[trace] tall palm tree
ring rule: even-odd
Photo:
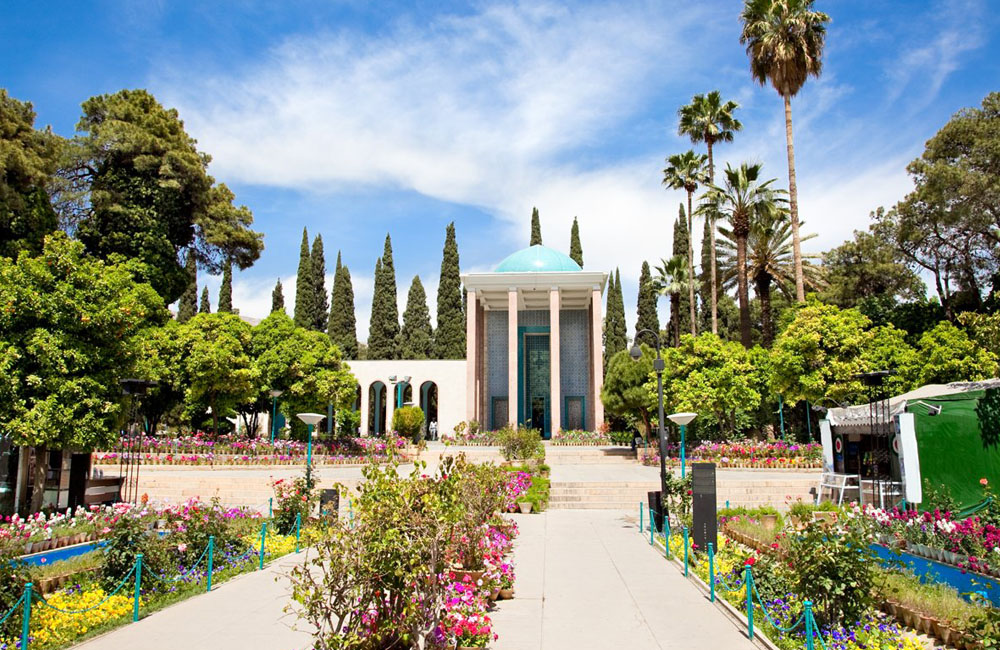
[[[746,48],[753,78],[764,86],[768,81],[783,99],[784,104],[789,186],[791,225],[797,301],[804,302],[805,296],[800,238],[791,108],[790,98],[798,93],[809,76],[819,77],[821,70],[827,23],[831,20],[827,14],[812,10],[814,0],[746,0],[741,16],[743,26],[740,41]]]
[[[680,318],[678,313],[681,293],[688,289],[691,283],[686,262],[681,254],[669,259],[662,259],[662,266],[655,267],[656,274],[653,280],[653,286],[659,294],[668,296],[670,300],[672,319],[674,326],[674,347],[679,346],[680,332]]]
[[[751,344],[751,332],[748,287],[747,244],[752,220],[761,212],[772,210],[774,204],[782,202],[785,191],[770,187],[777,179],[761,180],[762,163],[751,164],[745,162],[735,169],[728,163],[724,175],[724,186],[712,186],[708,194],[709,200],[718,202],[721,211],[730,224],[733,239],[735,239],[737,258],[736,263],[741,339],[744,346],[749,348]]]
[[[771,305],[771,291],[774,286],[788,299],[793,299],[795,282],[790,217],[788,209],[779,202],[762,206],[752,218],[747,243],[747,272],[749,280],[753,282],[756,294],[761,306],[762,340],[765,347],[770,347],[774,337],[774,322]],[[720,274],[723,287],[729,289],[737,280],[737,254],[735,237],[730,229],[720,228]],[[824,284],[821,268],[812,262],[821,256],[807,253],[803,258],[804,282],[812,288],[821,288]],[[814,233],[802,237],[803,242],[818,236]]]
[[[694,96],[690,104],[680,107],[678,114],[679,120],[678,135],[688,135],[693,143],[705,142],[707,150],[709,183],[714,183],[714,168],[713,147],[716,142],[732,142],[735,132],[742,130],[742,124],[732,114],[740,105],[733,101],[722,102],[720,91],[714,90],[705,95],[699,94]],[[713,213],[704,215],[709,221],[710,248],[712,252],[710,267],[711,289],[711,325],[713,334],[718,334],[718,296],[715,225]]]
[[[671,155],[667,160],[667,166],[663,171],[663,185],[675,189],[682,189],[686,191],[688,207],[687,213],[688,225],[688,239],[687,243],[688,257],[688,286],[690,305],[691,335],[697,335],[696,322],[694,287],[693,242],[693,225],[692,196],[699,186],[710,182],[706,169],[707,156],[702,154],[696,154],[692,149],[684,153]]]

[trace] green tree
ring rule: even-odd
[[[607,292],[607,301],[603,337],[604,335],[604,359],[605,371],[611,357],[618,352],[628,348],[628,338],[620,273],[617,269],[611,276]]]
[[[657,334],[660,332],[659,319],[657,311],[657,294],[648,262],[643,261],[639,278],[639,284],[637,306],[637,321],[635,331],[638,332],[644,329],[648,329]]]
[[[16,260],[0,257],[0,347],[0,434],[11,437],[14,445],[33,447],[37,460],[31,506],[33,513],[41,507],[48,449],[91,449],[114,442],[123,413],[120,381],[132,371],[136,352],[135,338],[143,328],[165,322],[169,315],[160,296],[147,284],[135,282],[142,265],[134,259],[113,265],[85,256],[83,244],[71,240],[62,232],[46,236],[41,254],[35,257],[23,252]]]
[[[679,122],[678,135],[687,135],[693,143],[705,142],[707,151],[708,183],[715,184],[713,150],[716,142],[732,142],[735,132],[742,130],[742,123],[732,115],[740,106],[732,100],[723,102],[719,91],[712,91],[705,95],[695,95],[690,104],[681,107],[678,111]],[[710,257],[707,266],[703,266],[702,275],[709,274],[703,281],[703,286],[710,286],[710,297],[711,329],[712,333],[718,333],[718,295],[717,274],[714,257]],[[715,250],[715,220],[717,210],[703,215],[706,219],[706,239],[709,243],[711,250]],[[703,265],[705,256],[703,252]]]
[[[317,235],[313,241],[310,259],[312,278],[312,287],[314,291],[313,308],[313,319],[308,328],[318,331],[326,331],[328,324],[328,314],[329,304],[328,295],[325,287],[326,277],[325,257],[323,247],[322,235]]]
[[[424,289],[418,275],[414,277],[408,295],[407,305],[403,315],[403,325],[400,337],[400,357],[404,359],[426,359],[431,358],[433,350],[433,334],[430,321],[430,316]]]
[[[257,260],[263,247],[262,234],[252,231],[253,214],[244,206],[233,205],[234,195],[224,184],[219,184],[206,172],[211,157],[197,150],[194,140],[186,132],[176,110],[163,108],[146,90],[123,90],[113,94],[93,97],[84,102],[70,161],[61,173],[82,197],[75,205],[83,206],[76,218],[76,235],[93,255],[106,259],[115,253],[144,261],[147,279],[168,303],[175,301],[188,285],[188,276],[180,262],[181,250],[195,249],[200,265],[215,275],[228,260],[244,270]]]
[[[149,387],[142,399],[137,401],[139,412],[147,424],[147,431],[157,431],[161,423],[172,414],[183,402],[185,391],[184,359],[181,344],[182,323],[172,320],[159,327],[147,327],[136,338],[137,352],[135,356],[136,362],[133,375],[157,382],[156,386]]]
[[[582,269],[583,265],[583,256],[582,245],[580,239],[579,229],[577,217],[574,217],[573,223],[571,228],[570,245],[570,251],[569,255]]]
[[[39,130],[34,129],[35,113],[31,104],[11,97],[5,89],[0,89],[0,256],[15,258],[22,249],[35,256],[41,251],[44,237],[58,228],[58,218],[51,204],[47,190],[56,171],[63,141],[49,129]]]
[[[272,300],[271,313],[280,312],[284,313],[285,309],[284,302],[283,290],[280,278],[277,278],[275,287],[272,292]]]
[[[678,297],[677,304],[671,306],[670,319],[666,329],[673,331],[678,329],[683,332],[691,330],[690,317],[690,304],[687,280],[689,276],[685,267],[685,283],[682,288],[682,292]],[[684,208],[681,203],[678,216],[674,223],[672,235],[672,257],[680,257],[686,261],[687,257],[687,243],[689,239],[688,222]],[[679,334],[676,343],[679,338]]]
[[[877,297],[890,297],[895,305],[898,301],[923,299],[925,292],[924,283],[917,274],[899,259],[899,254],[891,242],[875,236],[871,232],[854,231],[854,238],[823,254],[823,266],[827,283],[820,295],[821,300],[845,308],[854,307],[866,299]]]
[[[208,287],[207,286],[202,289],[199,310],[199,314],[207,314],[211,313],[210,299]]]
[[[399,359],[399,321],[395,275],[390,236],[386,235],[383,255],[376,266],[375,281],[368,344],[368,359]]]
[[[437,297],[437,328],[434,339],[435,357],[442,359],[460,359],[466,356],[466,325],[463,307],[463,295],[460,276],[459,253],[456,239],[454,221],[446,227],[446,237],[443,251]]]
[[[648,442],[657,408],[657,397],[646,385],[653,370],[654,349],[641,343],[642,356],[636,361],[631,358],[628,350],[622,350],[615,353],[609,359],[604,382],[600,397],[607,413],[614,416],[637,419],[642,435]]]
[[[197,313],[198,307],[197,274],[197,262],[195,252],[189,251],[187,256],[185,268],[188,275],[189,281],[187,286],[181,296],[178,303],[177,320],[182,323],[187,322]]]
[[[542,239],[539,214],[537,208],[533,206],[531,218],[531,234],[529,246],[542,245]]]
[[[294,310],[294,325],[308,329],[311,328],[315,320],[315,303],[316,291],[314,287],[314,277],[309,245],[308,230],[304,227],[300,249],[300,257],[297,269],[296,280],[296,300]]]
[[[657,275],[653,280],[653,285],[658,293],[670,297],[672,319],[670,324],[673,328],[673,342],[674,348],[680,344],[681,332],[680,304],[682,294],[688,290],[689,279],[686,261],[682,255],[676,255],[668,260],[663,258],[662,266],[656,267]]]
[[[332,342],[339,348],[346,359],[354,359],[358,358],[359,345],[357,340],[353,286],[348,266],[340,264],[340,256],[338,252],[338,269],[336,274],[331,302],[330,317],[328,328],[328,335]]]
[[[784,107],[789,183],[789,204],[793,245],[793,262],[795,270],[796,298],[799,303],[805,301],[805,293],[799,230],[798,201],[792,123],[791,98],[799,92],[809,76],[818,77],[821,72],[826,30],[825,25],[831,20],[827,14],[812,10],[814,0],[746,0],[741,16],[743,26],[740,41],[745,47],[749,57],[752,76],[762,86],[769,82],[783,99]]]
[[[218,304],[217,313],[233,313],[232,298],[232,264],[226,264],[223,269],[223,275],[218,300]]]
[[[922,335],[919,342],[914,363],[909,370],[911,381],[915,386],[927,384],[942,384],[959,381],[977,381],[996,377],[999,370],[997,353],[991,349],[980,346],[966,332],[947,321],[942,321],[936,327]]]
[[[692,237],[693,233],[693,211],[692,200],[693,194],[699,186],[711,181],[706,169],[707,156],[695,153],[692,149],[684,153],[671,155],[667,160],[667,166],[663,171],[663,184],[672,189],[683,189],[687,194],[687,223],[686,254],[688,262],[688,287],[690,331],[693,336],[697,334],[696,327],[697,319],[696,314],[694,260]]]

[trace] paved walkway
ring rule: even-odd
[[[579,511],[551,511],[541,515],[516,516],[521,532],[514,555],[517,576],[515,600],[498,602],[497,610],[491,615],[500,638],[493,646],[496,650],[579,650],[621,648],[632,650],[672,649],[749,650],[755,647],[726,615],[709,602],[673,565],[642,541],[635,523],[612,511],[583,510]]]

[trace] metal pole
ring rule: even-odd
[[[781,435],[783,441],[787,441],[784,424],[783,415],[783,399],[781,395],[779,395],[779,419]]]
[[[744,586],[746,591],[746,601],[749,639],[752,641],[754,637],[753,605],[752,594],[753,588],[751,568],[748,564],[745,568]]]
[[[268,518],[272,518],[273,516],[273,497],[272,497],[270,498],[269,499],[269,509]]]
[[[671,530],[670,532],[669,518],[665,516],[664,519],[665,546],[665,556],[668,560],[670,557],[670,550],[669,546],[670,542]]]
[[[812,602],[808,600],[804,601],[805,611],[805,623],[806,645],[806,650],[814,650],[814,621],[812,611]]]
[[[276,395],[272,399],[272,407],[271,430],[271,444],[273,445],[276,433]]]
[[[640,533],[642,533],[644,528],[643,525],[643,519],[644,505],[642,501],[640,501],[639,515],[639,525]]]
[[[658,411],[658,430],[660,457],[660,474],[661,484],[660,507],[661,515],[665,517],[664,508],[664,504],[667,494],[666,467],[666,456],[667,452],[664,422],[663,385],[662,387],[663,364],[660,354],[660,347],[658,335],[656,341],[657,358],[655,366],[657,377]],[[650,518],[652,522],[652,512]]]
[[[23,598],[22,632],[20,649],[25,650],[28,648],[31,610],[31,606],[33,597],[33,584],[30,582],[25,585],[25,590]]]
[[[265,546],[267,523],[263,521],[261,531],[261,543],[259,555],[259,570],[262,570],[264,566]]]
[[[212,587],[213,566],[214,548],[214,536],[210,536],[208,544],[207,573],[207,583],[206,592],[211,591]]]
[[[715,603],[715,581],[714,558],[714,552],[713,543],[709,542],[708,546],[709,577],[710,589],[710,601]]]
[[[134,604],[133,602],[133,622],[137,622],[139,619],[139,603],[141,587],[141,574],[143,554],[139,553],[136,560],[135,569]]]
[[[649,527],[650,545],[654,544],[655,525],[655,521],[651,521]]]
[[[308,430],[307,454],[306,482],[308,489],[312,489],[311,467],[313,426],[314,425],[310,424],[306,426]]]
[[[333,428],[333,402],[328,403],[327,412],[327,433],[332,436]]]
[[[684,557],[684,574],[686,578],[688,575],[689,569],[688,565],[689,561],[689,548],[688,539],[689,531],[687,525],[683,529]]]
[[[680,427],[680,452],[681,474],[682,480],[686,475],[686,467],[685,448],[686,426],[682,424]]]
[[[300,536],[301,518],[301,513],[296,513],[296,526],[295,530],[296,536],[295,552],[298,553],[299,551]]]

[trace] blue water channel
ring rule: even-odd
[[[22,563],[33,566],[46,565],[65,560],[84,554],[105,546],[107,542],[103,540],[73,545],[33,554],[22,556],[18,558]]]
[[[990,600],[994,606],[1000,607],[1000,582],[993,578],[979,574],[971,573],[964,573],[957,567],[900,551],[898,558],[896,552],[882,545],[876,544],[871,547],[885,564],[889,564],[897,559],[904,563],[923,582],[934,582],[946,584],[956,589],[959,593],[968,599],[968,594],[978,592]]]

